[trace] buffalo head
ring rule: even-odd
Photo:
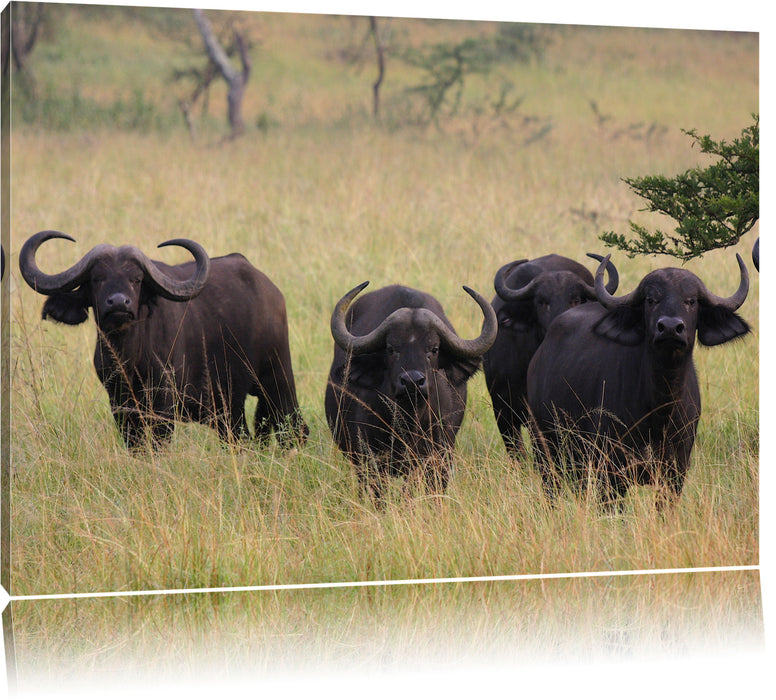
[[[484,315],[484,321],[480,336],[471,340],[461,339],[438,315],[426,308],[401,308],[394,311],[369,333],[362,336],[354,336],[348,329],[345,322],[346,310],[354,299],[369,283],[364,282],[347,293],[336,305],[331,320],[331,330],[334,340],[342,350],[355,356],[379,353],[384,357],[390,394],[398,401],[428,398],[430,379],[434,372],[443,368],[440,363],[440,349],[447,355],[458,360],[478,360],[492,345],[497,333],[497,323],[495,313],[487,300],[476,292],[464,286],[464,290],[478,303]]]
[[[55,274],[46,274],[40,271],[35,260],[36,252],[42,243],[54,237],[74,241],[72,237],[57,231],[41,231],[28,239],[22,247],[19,264],[22,276],[33,289],[48,297],[43,308],[43,319],[50,317],[59,322],[76,325],[88,319],[88,308],[93,307],[98,326],[105,332],[115,331],[138,319],[142,307],[152,305],[156,296],[175,301],[186,301],[198,295],[207,281],[210,265],[209,257],[200,245],[188,239],[176,239],[162,243],[159,247],[175,245],[185,248],[194,256],[196,267],[190,278],[181,280],[167,274],[135,246],[116,247],[106,244],[97,245],[78,262],[65,271]]]
[[[494,287],[499,298],[506,302],[522,302],[523,308],[519,313],[513,309],[503,322],[523,332],[535,327],[542,337],[554,318],[568,309],[596,298],[594,286],[586,281],[593,279],[589,272],[574,262],[561,258],[564,263],[573,264],[575,269],[557,269],[550,263],[551,255],[534,261],[520,260],[507,263],[498,270],[494,279]],[[619,280],[617,270],[611,262],[607,262],[606,267],[609,275],[608,290],[612,293],[617,289]],[[587,253],[592,258],[602,262],[602,255]],[[515,282],[522,282],[519,287],[509,286]]]
[[[624,345],[636,345],[646,342],[658,356],[668,360],[687,356],[692,352],[697,330],[697,338],[703,345],[710,346],[721,344],[747,333],[750,326],[734,312],[745,302],[749,286],[748,272],[741,256],[737,255],[741,281],[736,292],[728,298],[719,297],[709,291],[703,282],[690,271],[677,268],[665,268],[653,271],[646,275],[635,290],[621,297],[614,297],[603,286],[603,275],[608,255],[601,264],[596,274],[595,287],[598,300],[610,312],[595,325],[596,333]]]

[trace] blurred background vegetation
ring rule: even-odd
[[[310,99],[322,87],[339,81],[342,90],[339,108],[327,107],[328,119],[382,117],[389,126],[439,124],[443,118],[487,111],[490,117],[505,119],[517,111],[521,100],[513,83],[498,73],[501,66],[539,61],[558,30],[537,25],[331,16],[318,18],[314,31],[299,31],[306,23],[303,15],[266,14],[245,12],[210,12],[216,34],[229,56],[235,53],[234,36],[244,37],[256,69],[245,106],[253,129],[293,125],[276,96],[281,86],[290,79],[298,82],[299,100]],[[21,3],[14,7],[15,43],[29,45],[15,52],[25,56],[17,65],[13,114],[17,122],[58,130],[106,127],[133,130],[172,131],[183,124],[180,106],[208,77],[208,63],[191,9]],[[206,131],[223,123],[221,96],[215,86],[212,94],[202,95],[197,127]],[[381,114],[368,109],[372,93],[367,74],[378,76],[378,51],[384,64],[386,101]]]

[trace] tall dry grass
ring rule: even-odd
[[[548,508],[532,466],[507,461],[481,374],[472,379],[465,422],[456,445],[456,471],[444,498],[393,499],[382,514],[360,497],[352,469],[334,447],[323,416],[323,393],[333,346],[327,324],[335,300],[365,278],[373,288],[398,281],[437,295],[461,335],[476,335],[481,318],[460,285],[490,294],[494,272],[507,260],[555,252],[584,261],[586,251],[603,252],[597,236],[605,227],[623,231],[640,206],[620,178],[655,172],[672,174],[698,163],[682,127],[727,138],[737,135],[758,108],[756,38],[706,33],[583,29],[563,31],[541,64],[511,69],[532,114],[550,115],[554,129],[529,147],[519,127],[485,129],[462,117],[445,132],[383,128],[343,113],[343,102],[362,90],[363,76],[322,63],[314,42],[334,20],[271,15],[262,20],[309,33],[282,54],[279,28],[262,49],[279,63],[313,65],[312,75],[327,75],[320,88],[269,73],[266,84],[280,127],[222,145],[192,144],[185,133],[49,132],[24,127],[13,131],[11,369],[13,490],[12,571],[14,595],[160,589],[757,564],[758,558],[758,276],[753,270],[750,296],[740,313],[753,325],[753,335],[727,347],[695,350],[705,408],[692,465],[679,507],[664,517],[655,514],[650,489],[635,490],[620,517],[605,516],[584,499],[565,498]],[[201,426],[179,425],[170,446],[156,453],[130,456],[119,441],[105,393],[90,366],[95,334],[92,321],[76,329],[39,321],[42,299],[22,282],[13,263],[25,237],[47,227],[73,234],[78,243],[50,242],[39,251],[42,270],[62,269],[99,242],[133,243],[167,261],[177,260],[175,250],[154,251],[157,243],[179,236],[195,238],[214,256],[240,250],[275,281],[287,297],[292,355],[302,411],[312,430],[309,444],[298,452],[221,445],[215,433]],[[151,619],[140,602],[25,604],[15,609],[21,667],[28,670],[45,654],[115,661],[138,639],[144,644],[154,615],[174,626],[179,610],[174,603],[155,603]],[[326,629],[337,628],[334,619],[368,619],[377,597],[382,621],[393,613],[410,621],[385,645],[409,649],[440,610],[451,616],[461,601],[454,589],[441,587],[431,594],[345,593]],[[312,603],[299,600],[208,608],[196,602],[185,625],[209,625],[217,609],[224,639],[259,620],[271,630],[290,615],[302,625]],[[746,580],[745,612],[713,607],[727,584],[721,577],[697,590],[698,604],[711,608],[712,629],[722,630],[730,613],[757,622],[757,584]],[[121,611],[128,611],[125,641],[94,646],[59,640],[50,630],[69,614],[83,615],[92,638],[107,640]],[[718,294],[730,294],[738,284],[733,252],[727,249],[690,265]],[[586,599],[574,585],[544,597],[540,585],[525,587],[524,609],[586,609]],[[649,269],[674,262],[663,259],[630,260],[615,253],[623,290],[632,288]],[[478,623],[483,635],[514,601],[495,585]],[[589,104],[592,98],[610,118],[599,124]],[[736,248],[747,261],[756,231]],[[642,601],[639,624],[650,627],[649,601]],[[548,648],[561,644],[552,625],[543,638]],[[178,639],[175,652],[190,660],[197,654]],[[431,25],[417,24],[412,30],[434,38]],[[650,135],[636,123],[666,127]],[[298,632],[278,631],[281,646]],[[524,621],[512,620],[529,637],[533,629]]]
[[[743,542],[713,535],[703,519],[692,529],[710,536],[702,557],[686,557],[685,552],[627,550],[616,556],[600,549],[609,539],[609,522],[597,533],[582,523],[601,520],[584,505],[571,503],[573,522],[592,537],[565,554],[545,551],[543,529],[557,527],[558,513],[546,513],[529,467],[513,468],[505,459],[481,375],[473,379],[466,423],[458,441],[456,474],[450,492],[428,524],[411,520],[404,536],[357,502],[348,465],[333,449],[321,408],[331,349],[328,320],[334,301],[351,285],[369,278],[374,286],[400,281],[438,295],[461,334],[475,335],[480,319],[460,287],[464,283],[488,293],[493,272],[505,260],[555,249],[581,259],[585,249],[600,250],[594,238],[556,232],[551,239],[501,235],[468,208],[467,186],[511,189],[496,158],[482,159],[467,152],[468,164],[455,170],[456,148],[442,154],[425,144],[413,144],[400,157],[395,139],[373,131],[356,135],[366,149],[404,159],[394,167],[363,163],[350,142],[335,141],[313,154],[310,142],[262,145],[270,171],[249,166],[250,139],[232,148],[202,153],[181,142],[139,144],[151,137],[113,137],[106,156],[107,139],[85,146],[99,162],[89,173],[101,186],[83,187],[36,209],[21,205],[15,209],[36,222],[16,225],[13,232],[56,226],[76,236],[78,244],[50,243],[41,250],[41,267],[53,270],[69,264],[100,240],[136,242],[150,252],[156,243],[181,234],[202,241],[213,255],[242,249],[284,289],[288,300],[292,352],[302,408],[313,430],[309,447],[295,455],[221,447],[214,433],[199,427],[181,427],[171,448],[141,459],[125,455],[110,417],[106,398],[90,364],[95,332],[90,323],[75,329],[38,321],[41,299],[24,286],[16,289],[13,323],[16,522],[22,522],[26,494],[36,521],[42,495],[53,496],[52,512],[67,512],[66,528],[89,563],[105,557],[105,567],[88,567],[74,579],[86,590],[211,585],[213,576],[221,583],[417,577],[539,571],[666,566],[756,562],[756,506],[729,513],[733,523],[745,515],[753,534]],[[746,503],[756,505],[757,377],[756,335],[730,347],[697,350],[705,407],[700,438],[681,511],[692,509],[695,479],[747,494]],[[263,482],[287,517],[274,523],[293,523],[289,510],[305,518],[304,539],[323,537],[324,546],[273,530],[273,551],[281,552],[274,568],[265,551],[264,504],[256,498],[256,482]],[[62,578],[59,565],[71,569],[66,555],[53,558],[50,585],[43,585],[41,561],[32,559],[36,577],[17,575],[21,593],[72,589],[73,577]],[[736,285],[732,254],[725,250],[695,266],[725,294]],[[358,526],[352,544],[345,534],[353,518],[372,527],[379,546],[348,555],[362,535]],[[483,540],[465,555],[445,550],[473,539],[460,536],[470,520],[482,520]],[[155,542],[166,533],[156,561],[173,560],[149,575],[142,541]],[[645,261],[633,262],[618,259],[624,287],[636,284]],[[46,550],[59,540],[39,521],[28,535]],[[518,533],[536,531],[536,550],[523,560]],[[84,531],[83,518],[91,513],[110,532],[97,536]],[[756,325],[757,276],[753,274],[752,295],[742,312]],[[426,511],[397,503],[398,519]],[[423,544],[416,543],[429,526],[442,528]],[[713,500],[726,509],[740,502],[720,495]],[[244,551],[264,551],[258,569]],[[234,172],[255,173],[263,187],[248,178],[229,177]],[[135,566],[111,567],[117,553]],[[384,538],[397,544],[398,552],[385,555]],[[128,528],[133,544],[123,546],[120,532]],[[239,555],[230,554],[230,541],[240,540]],[[96,221],[97,198],[107,214]],[[643,539],[638,518],[632,542]],[[558,223],[550,218],[541,229],[555,229]],[[541,186],[531,201],[548,197]],[[332,534],[345,551],[332,550]],[[425,547],[435,552],[432,558],[418,555]],[[663,538],[649,536],[650,550]],[[344,510],[331,512],[329,498]],[[672,528],[659,520],[649,527]],[[49,172],[56,183],[65,173]],[[703,272],[716,263],[716,275]]]
[[[586,664],[611,678],[609,664],[644,663],[642,684],[650,685],[649,673],[664,672],[670,663],[693,678],[694,687],[706,684],[694,674],[693,662],[704,658],[727,664],[756,650],[761,643],[759,584],[757,572],[714,572],[560,580],[480,582],[345,589],[292,590],[195,595],[173,598],[49,601],[19,604],[18,611],[24,615],[23,641],[25,649],[23,691],[87,689],[92,692],[123,688],[182,686],[200,689],[213,683],[223,691],[231,683],[281,682],[308,681],[321,693],[321,680],[363,675],[383,693],[400,673],[417,676],[418,682],[429,672],[445,679],[466,669],[484,673],[483,680],[499,669],[509,669],[508,682],[525,690],[550,685],[554,691]],[[534,686],[533,674],[538,668],[541,682]],[[750,679],[738,678],[738,685],[749,685]]]

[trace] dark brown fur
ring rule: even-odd
[[[254,436],[265,440],[274,429],[283,444],[289,446],[296,439],[304,439],[308,431],[299,411],[290,357],[285,302],[279,289],[240,254],[211,259],[208,281],[197,297],[183,303],[159,297],[144,284],[141,267],[120,255],[102,258],[92,266],[88,281],[74,291],[51,294],[43,306],[43,317],[70,324],[85,322],[92,307],[99,332],[94,357],[94,367],[109,396],[114,417],[128,447],[137,447],[145,441],[147,428],[155,445],[171,437],[174,419],[199,422],[215,427],[224,440],[249,435],[244,406],[247,394],[258,396]],[[194,273],[194,262],[173,266],[156,261],[156,266],[171,278],[186,279]],[[120,311],[115,313],[108,301],[120,299],[124,302]]]

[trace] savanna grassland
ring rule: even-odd
[[[443,498],[394,498],[381,513],[360,496],[352,470],[333,445],[322,408],[332,344],[328,322],[334,304],[346,291],[367,278],[373,288],[396,282],[424,289],[440,299],[461,336],[475,336],[482,318],[461,285],[491,295],[494,272],[505,262],[556,252],[585,262],[585,252],[607,253],[597,236],[606,229],[626,232],[629,218],[670,228],[671,222],[651,220],[620,178],[655,173],[671,175],[705,162],[682,129],[733,140],[758,112],[758,37],[735,33],[584,27],[540,27],[543,50],[526,62],[501,62],[487,75],[467,78],[456,115],[442,110],[436,123],[425,123],[422,97],[410,91],[424,76],[389,53],[379,122],[372,117],[371,86],[377,72],[364,18],[248,13],[232,17],[253,40],[253,67],[243,107],[247,133],[228,141],[224,89],[213,84],[206,114],[196,112],[192,137],[176,105],[190,87],[169,79],[175,70],[202,63],[188,13],[60,8],[29,61],[30,80],[13,93],[11,212],[12,593],[20,597],[47,594],[749,565],[758,564],[759,375],[759,281],[752,265],[750,294],[740,313],[753,327],[748,338],[717,348],[695,350],[704,408],[690,472],[680,504],[665,516],[655,514],[651,489],[634,489],[621,516],[605,516],[592,503],[569,496],[550,509],[530,464],[507,461],[481,373],[471,381],[466,420],[457,440],[455,475]],[[416,585],[381,588],[13,603],[20,683],[117,668],[121,673],[199,671],[202,648],[212,649],[211,668],[276,670],[300,664],[374,667],[424,656],[440,664],[482,653],[511,659],[515,649],[558,660],[571,650],[583,659],[610,651],[688,651],[698,639],[718,650],[759,637],[763,620],[756,571],[559,581]],[[305,448],[285,454],[276,446],[225,446],[203,426],[179,425],[167,449],[132,455],[123,448],[93,366],[94,323],[70,328],[39,320],[42,301],[18,276],[17,253],[26,236],[47,227],[67,232],[78,242],[48,242],[37,257],[44,272],[64,269],[98,243],[133,244],[167,262],[185,259],[155,246],[173,237],[193,237],[213,256],[240,250],[285,292],[291,347],[300,404],[312,432]],[[497,24],[402,19],[391,22],[391,47],[422,46],[495,33]],[[729,295],[738,285],[737,251],[749,262],[757,228],[733,250],[715,251],[688,265],[716,294]],[[630,259],[614,251],[623,293],[633,288],[648,270],[677,262],[658,258]],[[512,108],[495,111],[493,101],[505,89]]]

